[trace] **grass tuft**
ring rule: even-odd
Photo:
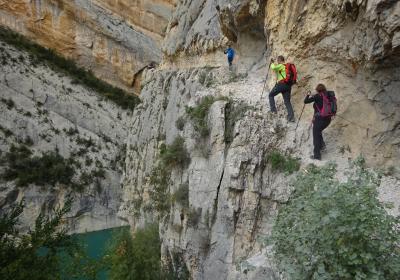
[[[283,155],[280,151],[276,150],[273,150],[267,157],[268,162],[270,162],[272,169],[272,170],[285,172],[289,174],[291,174],[296,171],[298,171],[300,167],[300,163],[299,159],[291,157],[290,155],[288,156]]]

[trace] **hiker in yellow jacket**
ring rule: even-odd
[[[278,56],[277,60],[278,64],[275,64],[275,60],[271,59],[271,69],[276,73],[277,77],[277,83],[269,94],[269,98],[270,110],[273,113],[277,113],[274,97],[280,93],[282,94],[287,111],[288,115],[287,114],[287,119],[290,123],[295,121],[293,109],[290,101],[291,95],[291,84],[285,82],[286,76],[286,71],[285,60],[283,56]]]

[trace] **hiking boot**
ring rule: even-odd
[[[287,121],[290,122],[295,123],[295,118],[288,118]]]
[[[312,155],[310,158],[314,160],[321,160],[321,156],[318,156]]]

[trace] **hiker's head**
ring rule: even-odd
[[[318,93],[322,92],[326,92],[327,89],[326,88],[324,84],[318,84],[316,88],[315,89]]]
[[[277,57],[277,62],[280,63],[284,63],[285,61],[284,57],[280,55],[280,56]]]

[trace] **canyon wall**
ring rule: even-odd
[[[131,115],[131,111],[123,110],[94,91],[79,85],[63,73],[54,71],[44,64],[32,58],[28,54],[8,45],[0,40],[0,67],[1,71],[0,84],[0,156],[0,172],[2,176],[0,183],[0,213],[6,210],[14,203],[24,200],[25,206],[20,225],[24,230],[33,225],[36,218],[40,213],[45,214],[51,213],[55,208],[64,204],[68,196],[72,194],[73,204],[67,220],[70,225],[70,232],[82,232],[98,230],[126,225],[128,221],[117,218],[117,211],[121,203],[122,197],[120,182],[124,167],[126,131]],[[25,168],[26,174],[19,174],[16,180],[5,180],[3,173],[12,166],[17,169]],[[60,164],[58,168],[47,165],[45,160],[34,160],[33,156],[40,158],[47,153],[57,153],[60,157],[52,165]],[[64,174],[65,166],[75,173],[69,182],[61,181]],[[41,178],[42,184],[23,184],[24,179],[31,182],[30,178]],[[55,176],[60,182],[55,184],[51,183]],[[32,153],[32,157],[26,157],[27,153]]]
[[[34,140],[32,148],[36,153],[57,149],[65,158],[82,150],[80,138],[95,140],[97,152],[78,155],[83,169],[78,174],[95,170],[91,162],[101,162],[107,172],[99,190],[94,183],[82,194],[75,194],[78,200],[73,216],[89,218],[76,229],[101,228],[129,223],[133,230],[151,221],[159,221],[162,244],[162,261],[173,266],[177,272],[189,271],[192,279],[280,279],[271,259],[271,249],[266,243],[279,207],[287,201],[292,190],[290,182],[293,176],[272,170],[268,157],[276,149],[299,159],[303,170],[311,163],[321,165],[331,161],[337,163],[339,180],[357,156],[363,155],[371,168],[383,171],[384,175],[379,189],[381,200],[394,204],[390,214],[399,215],[400,115],[399,111],[400,63],[400,2],[392,0],[266,0],[89,1],[77,0],[0,1],[1,22],[76,61],[111,83],[132,91],[136,83],[136,74],[140,73],[142,102],[131,115],[102,100],[95,93],[72,84],[70,80],[44,68],[33,69],[26,54],[21,62],[15,49],[3,46],[12,58],[1,67],[5,74],[1,81],[2,93],[2,152],[6,152],[12,143],[19,143],[28,136]],[[311,125],[312,109],[306,106],[298,127],[286,121],[282,98],[277,96],[278,116],[268,114],[268,92],[275,83],[275,76],[269,72],[264,96],[262,92],[270,59],[281,54],[298,66],[299,82],[293,87],[292,100],[298,120],[303,104],[303,94],[321,82],[337,93],[339,113],[324,134],[328,149],[320,163],[309,159],[312,149]],[[26,197],[32,212],[26,219],[63,200],[63,185],[50,193],[37,189],[18,189],[11,183],[4,183],[1,189],[2,206]],[[188,159],[165,170],[162,164],[162,154],[167,146],[176,143],[177,139],[183,142]],[[200,127],[189,113],[207,96],[213,96]],[[231,44],[237,52],[232,71],[228,70],[224,49]],[[152,60],[161,64],[155,69],[144,69]],[[66,135],[71,127],[81,135]],[[115,167],[114,161],[125,161],[121,167]],[[178,193],[187,191],[187,199]],[[16,107],[9,106],[11,97]],[[119,151],[126,156],[117,158]]]
[[[166,57],[161,69],[145,71],[143,77],[142,103],[134,114],[127,145],[126,171],[123,182],[124,192],[120,215],[126,217],[134,229],[151,220],[159,220],[163,262],[171,264],[178,271],[189,269],[192,279],[281,279],[274,267],[267,241],[279,206],[286,202],[292,190],[290,182],[293,176],[272,170],[267,156],[277,149],[300,159],[303,171],[310,163],[321,165],[331,162],[337,163],[339,179],[344,179],[343,173],[349,169],[351,160],[362,154],[370,167],[385,172],[379,189],[381,200],[393,203],[392,215],[399,215],[399,128],[400,118],[399,111],[400,63],[399,59],[400,1],[301,1],[297,0],[275,1],[238,0],[234,1],[182,1],[178,3],[168,27],[162,49]],[[324,133],[328,148],[321,162],[309,160],[312,150],[311,121],[313,112],[310,106],[306,107],[298,128],[286,121],[286,114],[282,99],[278,97],[278,116],[268,114],[268,90],[274,85],[275,77],[270,72],[265,93],[261,95],[270,59],[281,54],[298,66],[299,83],[293,87],[292,99],[298,119],[303,105],[304,93],[322,82],[337,93],[339,113]],[[165,146],[176,144],[176,139],[182,139],[190,159],[181,165],[171,162],[172,168],[166,173],[160,168]],[[205,120],[210,133],[202,136],[187,108],[199,106],[206,95],[216,98],[210,107]],[[238,51],[232,72],[228,71],[225,57],[221,51],[230,44]],[[180,202],[179,198],[183,188],[188,190],[188,200]],[[159,206],[160,199],[166,203]]]
[[[74,59],[78,64],[94,72],[96,76],[126,90],[133,92],[135,84],[136,75],[146,66],[153,62],[159,63],[161,59],[160,45],[169,18],[174,6],[174,0],[139,0],[135,1],[121,0],[117,1],[111,0],[33,0],[20,0],[14,1],[0,0],[0,24],[6,26],[31,38],[43,46],[53,49],[63,56]]]

